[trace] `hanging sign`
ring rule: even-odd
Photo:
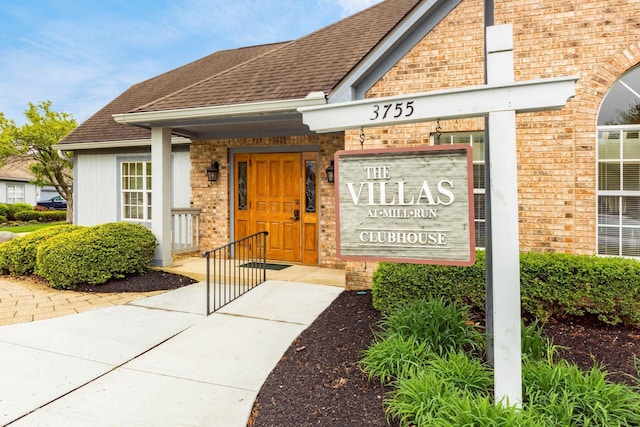
[[[344,259],[456,265],[473,265],[475,261],[475,248],[473,206],[473,177],[471,148],[467,145],[438,146],[344,151],[337,152],[335,156],[336,174],[336,210],[338,217],[337,256]]]

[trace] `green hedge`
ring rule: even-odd
[[[7,217],[8,215],[8,205],[3,203],[0,203],[0,216],[3,217]]]
[[[156,239],[150,230],[140,225],[119,222],[100,225],[79,230],[50,239],[38,247],[37,256],[37,265],[35,273],[47,279],[53,288],[75,289],[78,284],[87,283],[95,285],[102,284],[113,278],[121,278],[128,274],[140,273],[148,270],[151,265],[156,245]]]
[[[484,309],[485,293],[485,251],[476,251],[476,263],[470,267],[456,267],[436,265],[413,264],[379,263],[378,267],[373,276],[372,294],[374,307],[385,314],[391,314],[397,305],[403,305],[419,299],[443,299],[459,306],[468,306]]]
[[[16,220],[23,221],[52,222],[66,220],[66,211],[37,211],[33,211],[24,211],[18,212],[15,216]]]
[[[60,234],[69,233],[81,228],[70,224],[64,224],[62,225],[49,227],[41,229],[13,239],[0,245],[0,272],[15,275],[21,275],[33,273],[36,265],[36,259],[37,247],[43,242],[51,238]]]
[[[534,316],[542,321],[547,321],[554,316],[596,314],[602,321],[613,324],[622,323],[640,326],[640,262],[630,259],[547,253],[525,253],[520,256],[521,299],[523,314]],[[469,267],[380,263],[373,277],[372,291],[374,307],[384,313],[390,313],[396,305],[422,298],[443,298],[454,303],[467,305],[483,312],[485,307],[485,251],[477,251],[476,265]]]
[[[6,215],[9,220],[16,220],[16,214],[20,212],[27,211],[33,211],[34,209],[35,208],[31,205],[26,203],[17,203],[13,204],[7,204],[7,215]]]

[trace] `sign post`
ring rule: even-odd
[[[304,122],[312,131],[327,132],[375,126],[380,126],[472,117],[488,117],[489,163],[485,165],[489,174],[488,203],[491,207],[491,216],[487,219],[491,248],[487,262],[491,267],[487,281],[490,286],[487,293],[488,302],[487,323],[494,331],[489,337],[490,360],[494,367],[494,397],[497,404],[520,406],[522,402],[522,381],[519,254],[516,129],[516,113],[562,108],[575,93],[576,76],[518,82],[514,82],[512,25],[487,26],[487,84],[476,87],[366,100],[315,107],[300,108]]]

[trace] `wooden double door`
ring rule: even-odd
[[[235,166],[235,183],[234,218],[235,240],[260,231],[268,231],[266,256],[268,260],[297,262],[308,264],[318,264],[318,153],[276,153],[236,154],[234,158]]]

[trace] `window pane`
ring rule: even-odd
[[[605,255],[620,255],[620,251],[619,247],[620,243],[620,228],[614,227],[604,227],[600,226],[598,229],[598,254]]]
[[[455,144],[468,144],[470,143],[471,135],[466,133],[454,133],[456,134],[452,134],[452,143]]]
[[[640,159],[640,140],[638,137],[638,131],[624,131],[623,134],[624,137],[623,142],[623,159],[632,159],[636,160]]]
[[[483,194],[474,194],[474,218],[476,219],[480,219],[485,220],[486,218],[485,207],[485,195]]]
[[[630,191],[636,191],[640,190],[640,163],[631,163],[625,162],[623,165],[623,190]]]
[[[616,196],[598,196],[598,224],[619,224],[620,198]],[[610,217],[615,214],[614,218]]]
[[[597,125],[607,125],[636,124],[640,123],[640,105],[637,94],[640,92],[640,67],[636,66],[624,74],[612,87],[606,95],[598,113]]]
[[[598,163],[598,190],[620,190],[620,163]]]
[[[316,213],[316,161],[312,160],[306,160],[305,163],[305,211],[309,213]]]
[[[485,221],[475,221],[475,239],[476,247],[479,248],[485,248],[486,246],[486,236]]]
[[[640,226],[640,198],[636,197],[622,197],[622,214],[623,212],[622,221],[623,225],[629,225]]]
[[[247,178],[247,162],[239,162],[238,165],[238,210],[246,210],[248,205],[247,200],[248,189]]]
[[[620,131],[599,131],[598,152],[598,158],[602,160],[620,160]]]
[[[484,189],[485,187],[485,165],[483,164],[474,164],[473,167],[473,173],[474,189]]]
[[[484,248],[486,246],[485,229],[486,212],[485,211],[485,194],[474,194],[474,208],[475,230],[476,247],[480,248]]]
[[[473,161],[480,161],[484,162],[485,158],[485,145],[483,140],[481,140],[475,139],[473,143],[472,149],[473,153]]]
[[[629,256],[636,257],[640,256],[640,228],[636,227],[622,227],[622,256]]]

